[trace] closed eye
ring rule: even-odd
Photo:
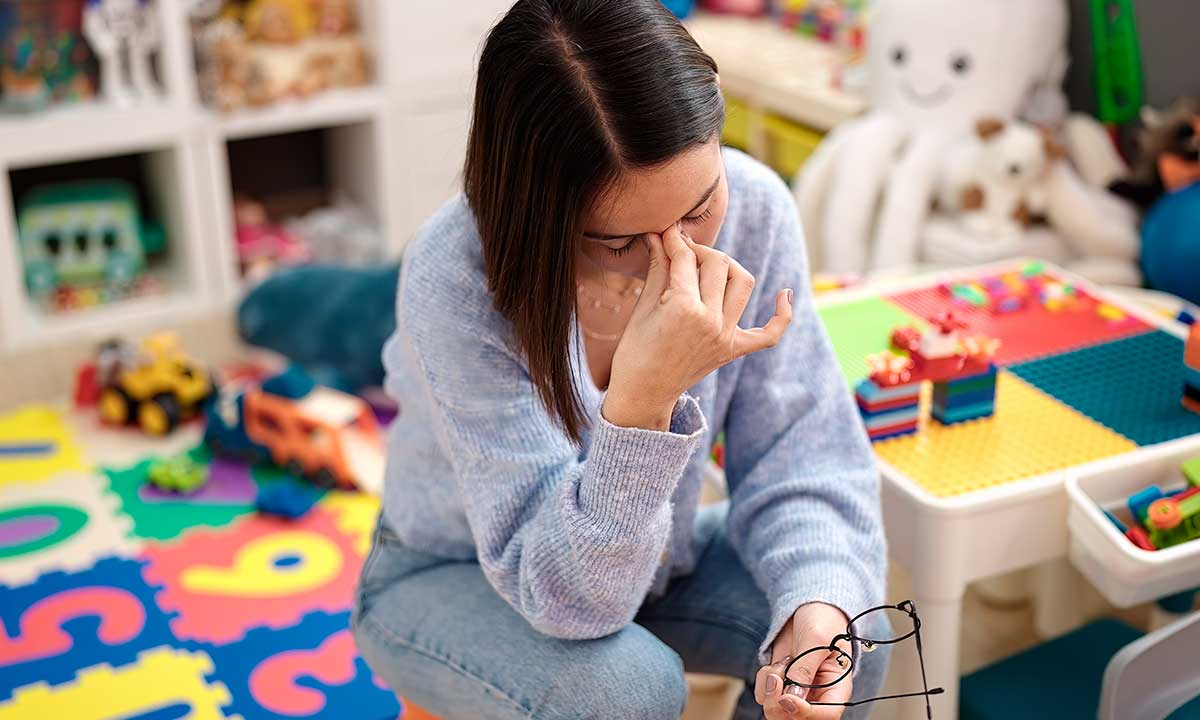
[[[712,216],[712,209],[710,208],[698,214],[690,216],[686,216],[682,219],[684,223],[695,225],[700,225],[707,221]]]

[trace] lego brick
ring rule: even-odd
[[[1188,483],[1193,486],[1200,486],[1200,457],[1198,457],[1182,463],[1181,470]]]
[[[857,396],[872,402],[880,402],[901,399],[908,399],[919,398],[921,390],[921,382],[911,383],[884,388],[881,388],[869,379],[862,379],[855,388]]]
[[[141,563],[114,558],[100,561],[88,570],[72,573],[57,572],[44,574],[35,583],[13,588],[0,587],[0,627],[6,628],[0,644],[0,700],[7,699],[15,688],[39,681],[59,683],[71,680],[79,670],[98,663],[121,665],[134,662],[141,651],[175,641],[168,626],[169,617],[155,604],[155,590],[143,581]]]
[[[920,424],[916,419],[909,422],[899,422],[899,424],[881,427],[867,433],[872,443],[882,440],[904,436],[916,432]]]
[[[892,296],[888,298],[906,310],[928,321],[949,310],[953,310],[960,319],[967,323],[971,332],[978,332],[1001,340],[1001,345],[996,356],[996,363],[1002,367],[1048,355],[1057,354],[1150,331],[1151,327],[1131,316],[1118,325],[1106,319],[1097,311],[1101,302],[1079,290],[1080,301],[1075,309],[1051,312],[1035,300],[1019,310],[1007,313],[997,313],[985,308],[966,306],[952,302],[949,294],[937,288],[927,288]]]
[[[935,393],[940,389],[949,396],[954,396],[960,394],[995,389],[997,370],[993,368],[992,370],[984,374],[936,384]]]
[[[916,434],[882,441],[874,445],[877,455],[921,487],[936,496],[948,497],[1015,482],[1069,467],[1125,453],[1137,448],[1135,444],[1070,408],[1006,371],[998,375],[995,415],[991,418],[969,421],[948,426],[925,420]],[[928,405],[929,397],[924,396],[922,405]]]
[[[864,423],[868,428],[885,426],[918,418],[920,413],[919,405],[915,404],[910,407],[878,413],[868,414],[863,414],[863,419]]]
[[[1180,405],[1180,363],[1183,342],[1177,337],[1163,331],[1153,331],[1082,349],[1068,354],[1049,357],[1013,366],[1010,371],[1065,404],[1140,445],[1154,444],[1200,433],[1200,416],[1188,411]]]
[[[851,389],[869,373],[865,358],[888,347],[893,329],[898,326],[911,324],[924,327],[925,323],[921,319],[882,299],[871,298],[864,300],[822,307],[817,310],[826,328],[839,365]]]
[[[878,414],[892,410],[896,410],[916,406],[919,401],[919,394],[909,398],[902,398],[894,400],[870,403],[858,397],[856,401],[861,413],[865,417],[871,414]]]
[[[953,424],[988,417],[994,414],[995,410],[994,404],[989,401],[966,406],[954,408],[933,408],[931,415],[943,424]]]
[[[993,403],[995,395],[995,387],[978,390],[973,392],[947,396],[944,392],[939,392],[941,387],[935,386],[933,394],[933,403],[934,407],[950,408],[967,406],[982,403]]]

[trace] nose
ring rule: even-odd
[[[1020,175],[1022,170],[1021,166],[1017,164],[1012,164],[1008,166],[1008,171],[1011,176],[1015,177]]]

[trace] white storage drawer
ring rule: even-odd
[[[1127,607],[1200,586],[1200,539],[1156,551],[1142,550],[1121,534],[1101,510],[1105,508],[1124,520],[1128,513],[1124,509],[1129,496],[1152,485],[1157,485],[1165,492],[1187,485],[1179,467],[1183,462],[1200,456],[1200,437],[1192,437],[1161,445],[1139,454],[1136,459],[1122,457],[1094,465],[1066,480],[1070,503],[1068,524],[1070,533],[1069,555],[1074,565],[1117,607]]]

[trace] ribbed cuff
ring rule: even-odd
[[[616,529],[625,524],[639,525],[645,522],[647,515],[659,509],[671,494],[707,429],[707,425],[700,406],[694,398],[683,395],[673,409],[669,432],[615,426],[606,420],[601,412],[587,457],[587,474],[579,489],[580,508],[590,515],[611,518]]]
[[[793,573],[795,580],[781,584],[786,587],[799,588],[780,597],[770,599],[771,613],[771,626],[759,650],[760,665],[770,664],[772,645],[785,624],[801,606],[813,603],[825,603],[842,611],[850,619],[872,606],[863,588],[845,571],[827,572],[833,568],[817,565],[806,567],[803,572],[798,571]],[[852,657],[856,663],[859,655],[858,642],[852,644]],[[817,582],[813,582],[814,577],[820,578]]]

